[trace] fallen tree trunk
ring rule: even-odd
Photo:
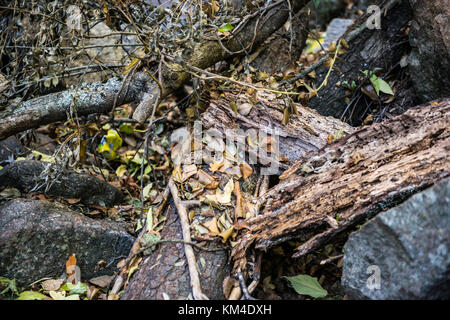
[[[364,127],[319,151],[311,152],[299,159],[295,165],[281,175],[281,182],[263,196],[266,206],[260,215],[247,221],[250,231],[241,235],[232,252],[235,270],[246,268],[246,252],[253,246],[257,249],[264,250],[291,239],[299,239],[302,243],[296,250],[294,257],[301,257],[318,248],[342,232],[372,216],[403,201],[412,194],[438,181],[450,176],[449,153],[450,145],[450,98],[439,102],[415,108],[391,120]]]
[[[318,150],[325,146],[328,136],[340,130],[348,134],[354,130],[348,125],[330,117],[325,117],[310,109],[297,104],[298,115],[292,114],[288,125],[282,126],[283,113],[279,106],[280,100],[273,94],[259,92],[257,95],[258,103],[252,106],[250,111],[244,115],[234,112],[230,107],[230,103],[235,103],[239,109],[241,105],[245,103],[249,106],[249,95],[225,93],[220,99],[212,100],[208,109],[203,113],[201,118],[204,131],[214,129],[217,133],[216,138],[226,141],[227,134],[233,134],[230,140],[234,141],[238,134],[243,134],[239,140],[246,140],[247,129],[265,130],[274,139],[278,139],[279,151],[290,163],[294,163],[299,157],[312,150]],[[121,299],[163,299],[168,297],[172,299],[181,299],[189,297],[191,290],[189,283],[190,279],[182,243],[162,243],[159,248],[146,257],[136,273],[132,277]],[[227,251],[208,252],[195,250],[202,291],[211,299],[225,299],[222,289],[223,280],[230,273],[229,256]],[[170,204],[167,215],[167,222],[161,232],[161,239],[182,239],[182,233],[181,226],[174,205]],[[207,249],[217,248],[218,241],[205,241]],[[253,179],[257,174],[257,167],[264,166],[265,160],[253,165]],[[211,210],[217,219],[222,215],[223,211],[211,206]],[[219,181],[224,179],[227,175],[216,172],[211,174]],[[204,164],[201,169],[208,173],[209,164]],[[281,136],[277,137],[270,134],[278,130]],[[194,225],[199,216],[195,215],[191,224]],[[276,157],[272,155],[267,158],[274,162]],[[288,163],[280,163],[280,167],[288,167]],[[272,147],[275,147],[275,141],[272,141]],[[267,189],[261,185],[261,191]],[[189,147],[193,141],[188,140]],[[194,199],[200,203],[199,199]]]
[[[327,79],[327,85],[322,88],[317,95],[310,100],[309,106],[324,115],[333,116],[339,119],[349,119],[351,124],[360,125],[365,116],[370,109],[366,106],[372,102],[371,98],[366,100],[364,94],[361,93],[360,86],[364,87],[365,76],[361,71],[368,70],[372,71],[378,68],[384,72],[383,76],[391,72],[394,67],[399,67],[400,59],[409,53],[410,47],[407,37],[408,24],[412,18],[412,12],[408,0],[393,1],[379,0],[374,2],[381,8],[381,29],[368,29],[366,23],[373,13],[368,13],[357,20],[349,29],[342,38],[353,39],[348,42],[349,47],[346,53],[339,56],[334,65],[334,69]],[[396,97],[390,104],[404,110],[417,104],[412,90],[404,94],[396,93]],[[317,69],[317,75],[314,86],[319,87],[326,77],[330,66],[322,66]],[[350,90],[342,84],[346,82],[350,84],[354,81],[356,85],[356,90]],[[385,14],[383,8],[389,8]],[[372,103],[374,108],[377,105]]]
[[[343,122],[331,117],[322,116],[315,111],[299,104],[295,104],[296,113],[291,114],[287,123],[283,126],[284,109],[291,106],[283,106],[274,93],[258,92],[255,105],[249,104],[250,97],[246,94],[238,95],[226,93],[219,99],[211,101],[210,106],[201,116],[202,125],[205,130],[214,129],[225,139],[228,134],[241,130],[241,134],[248,134],[250,129],[265,131],[274,141],[272,147],[278,149],[277,153],[286,161],[278,164],[281,169],[286,169],[307,152],[321,149],[327,142],[328,137],[341,131],[345,135],[352,133],[354,128]],[[252,109],[248,112],[234,112],[230,106],[234,103],[239,108],[244,104]],[[235,136],[230,139],[235,141],[240,138]],[[262,158],[260,164],[267,165]],[[246,143],[246,151],[249,152],[249,147]],[[239,137],[244,140],[248,137]],[[268,159],[273,160],[274,156]]]

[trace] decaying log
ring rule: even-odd
[[[286,169],[308,151],[321,149],[327,142],[327,137],[342,130],[343,135],[351,133],[354,129],[347,124],[334,118],[322,116],[312,109],[304,107],[300,104],[295,104],[298,114],[292,113],[289,118],[289,122],[285,125],[282,124],[283,118],[283,108],[287,106],[282,100],[278,99],[274,93],[260,92],[257,93],[257,101],[246,116],[236,113],[231,109],[230,104],[235,103],[237,107],[244,104],[249,104],[250,96],[246,94],[242,94],[238,95],[230,93],[225,93],[224,96],[216,100],[212,100],[208,109],[202,114],[201,119],[204,130],[214,129],[225,138],[228,130],[232,132],[239,129],[243,130],[244,135],[250,129],[265,131],[268,136],[278,139],[279,154],[287,158],[287,162],[280,162],[280,169]],[[272,133],[278,133],[278,137]]]
[[[341,119],[349,103],[346,99],[349,90],[342,85],[343,81],[360,83],[360,78],[364,78],[363,70],[373,70],[380,67],[386,74],[393,67],[397,65],[403,56],[409,53],[410,49],[407,37],[408,24],[412,17],[411,8],[407,0],[394,1],[380,0],[375,2],[382,8],[386,5],[391,4],[389,9],[386,13],[382,12],[381,17],[381,29],[369,29],[364,26],[371,15],[369,13],[361,17],[351,26],[343,37],[347,39],[361,28],[366,28],[350,42],[347,53],[340,55],[334,66],[334,70],[328,78],[327,85],[320,90],[318,95],[310,100],[310,107],[316,110],[321,114]],[[362,98],[359,104],[355,102],[347,108],[346,119],[352,112],[352,123],[361,123],[363,114],[367,107]],[[323,82],[329,70],[329,66],[321,66],[317,71],[316,88]],[[405,97],[395,97],[402,102]],[[355,111],[351,112],[356,104]],[[338,82],[342,84],[337,86]]]
[[[386,209],[396,205],[412,194],[438,181],[450,176],[450,164],[449,160],[450,148],[450,98],[439,102],[414,108],[401,115],[385,122],[363,127],[351,134],[318,151],[313,151],[300,158],[295,165],[281,175],[281,182],[263,196],[266,206],[260,215],[247,221],[251,230],[241,235],[239,240],[232,252],[235,269],[245,267],[247,250],[253,245],[256,249],[263,250],[291,239],[299,239],[302,243],[293,257],[300,257],[324,244],[338,234]]]

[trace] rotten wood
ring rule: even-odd
[[[414,108],[402,115],[385,122],[363,127],[351,134],[318,151],[312,151],[302,157],[288,170],[281,175],[281,182],[266,193],[263,198],[266,205],[260,215],[247,221],[251,231],[240,235],[237,243],[233,249],[234,270],[245,269],[247,251],[252,246],[260,250],[265,250],[288,240],[297,239],[302,243],[297,249],[293,257],[301,257],[325,244],[341,233],[375,215],[381,211],[397,205],[413,194],[449,176],[450,172],[449,152],[450,148],[450,98],[442,101]],[[306,167],[314,170],[310,174]]]
[[[360,125],[368,111],[367,105],[371,103],[370,99],[366,100],[364,95],[359,99],[352,99],[358,90],[350,91],[341,83],[354,81],[358,85],[362,85],[365,76],[361,71],[378,69],[383,70],[384,76],[394,68],[400,68],[400,60],[410,52],[410,46],[407,35],[408,25],[412,17],[412,11],[408,0],[376,0],[375,3],[382,9],[381,18],[381,29],[370,29],[365,26],[372,13],[367,13],[359,18],[342,37],[348,40],[349,47],[346,53],[339,56],[327,81],[327,85],[322,88],[317,95],[310,100],[309,106],[323,115],[331,116],[341,119],[348,119],[352,125]],[[395,105],[397,109],[404,110],[417,104],[413,89],[403,93],[398,92],[390,105]],[[321,65],[316,71],[317,75],[314,86],[318,87],[324,81],[330,67],[320,64]],[[329,60],[325,58],[322,62]],[[306,72],[301,74],[306,76]]]
[[[236,141],[243,138],[235,135],[244,134],[249,134],[249,128],[258,131],[263,131],[269,136],[277,140],[278,152],[280,156],[285,157],[287,161],[278,163],[281,169],[286,169],[307,152],[319,149],[326,145],[328,137],[340,131],[344,134],[350,134],[354,129],[347,124],[331,117],[322,116],[315,111],[300,104],[294,103],[297,114],[293,113],[289,116],[289,121],[286,125],[282,125],[284,108],[290,107],[290,103],[279,99],[274,93],[256,92],[256,101],[252,102],[251,110],[246,116],[234,112],[230,106],[234,102],[238,108],[244,103],[248,104],[252,99],[248,94],[241,94],[225,93],[221,98],[211,101],[209,108],[202,114],[201,118],[203,129],[208,130],[213,129],[222,137],[233,135],[229,138]],[[268,160],[273,160],[273,156],[268,159],[262,159],[261,164],[265,165]],[[251,151],[248,145],[246,151]]]

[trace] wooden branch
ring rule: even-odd
[[[168,185],[170,189],[173,199],[179,215],[182,229],[184,243],[185,253],[186,258],[188,262],[189,272],[193,296],[195,300],[208,300],[208,297],[202,293],[200,282],[195,255],[191,245],[187,243],[191,242],[190,229],[190,225],[188,215],[186,208],[178,195],[178,190],[172,177]]]
[[[104,84],[100,82],[89,84],[84,84],[78,88],[51,94],[40,97],[23,102],[15,109],[3,112],[0,118],[0,141],[13,134],[54,122],[60,121],[64,121],[70,116],[82,116],[97,113],[108,113],[111,109],[117,95],[117,103],[118,105],[140,99],[143,93],[148,91],[147,85],[150,83],[150,77],[145,73],[137,73],[133,78],[122,86],[122,82],[117,78],[112,78]]]
[[[375,215],[379,212],[400,203],[412,194],[450,175],[449,151],[450,147],[450,98],[439,102],[415,108],[391,120],[364,127],[319,151],[312,151],[302,157],[288,170],[281,175],[279,184],[267,192],[263,198],[266,204],[262,214],[247,221],[251,231],[241,235],[232,253],[235,271],[246,266],[246,251],[253,245],[258,249],[264,250],[291,239],[299,239],[301,243],[293,257],[301,257],[318,248],[339,234]],[[304,166],[314,169],[311,174]]]

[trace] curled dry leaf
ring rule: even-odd
[[[203,223],[202,224],[203,226],[209,230],[209,234],[212,236],[215,236],[220,234],[219,230],[217,226],[217,219],[218,218],[214,217]]]
[[[215,179],[215,178],[204,171],[200,169],[197,172],[198,181],[208,189],[215,189],[217,188],[219,183]]]
[[[242,193],[241,193],[239,181],[235,181],[234,186],[234,194],[236,198],[235,215],[235,220],[237,220],[239,218],[243,218],[245,219],[246,217],[243,205],[243,200]]]
[[[229,238],[232,234],[234,230],[234,226],[230,227],[230,228],[225,230],[218,235],[222,237],[222,242],[225,243]]]
[[[241,173],[243,178],[246,179],[253,173],[253,169],[252,168],[248,163],[244,161],[244,162],[241,163],[240,166]]]

